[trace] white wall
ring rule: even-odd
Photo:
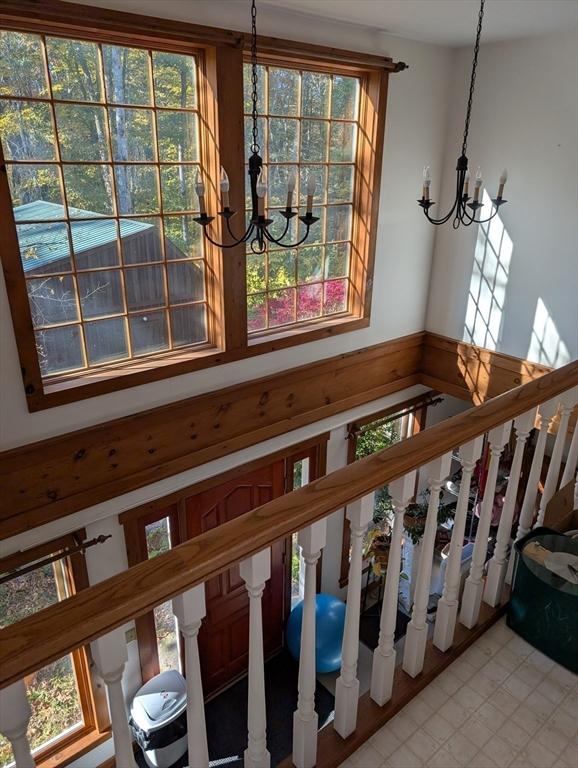
[[[0,449],[5,449],[133,413],[148,408],[356,349],[423,329],[434,231],[421,218],[415,202],[421,167],[426,159],[436,167],[441,166],[444,143],[444,122],[449,100],[451,53],[447,48],[387,37],[367,29],[340,23],[304,21],[300,16],[265,7],[260,10],[260,29],[262,33],[388,55],[408,62],[411,69],[390,78],[386,133],[371,326],[366,329],[240,362],[126,390],[33,414],[27,412],[4,283],[0,280]],[[176,0],[153,1],[110,0],[96,4],[129,11],[239,29],[247,28],[248,17],[247,3],[230,0],[183,2]]]
[[[494,198],[501,169],[506,165],[509,173],[505,197],[510,201],[499,212],[513,245],[501,327],[496,347],[501,352],[557,366],[578,356],[578,51],[575,28],[561,33],[512,42],[481,46],[468,152],[472,174],[480,164],[489,193]],[[427,317],[427,329],[452,337],[462,338],[476,239],[476,227],[454,231],[449,224],[437,231]],[[455,164],[461,145],[466,96],[472,52],[470,48],[455,51],[453,99],[449,114],[442,198],[447,208],[455,180]],[[539,337],[545,336],[546,348],[542,350],[530,342],[539,299],[551,317],[544,331],[542,318],[536,328]],[[442,171],[439,165],[431,165],[435,179]],[[557,347],[558,337],[567,349]]]

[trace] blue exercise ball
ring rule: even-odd
[[[341,655],[346,609],[345,603],[332,595],[326,594],[316,594],[316,673],[328,673],[338,670],[341,665]],[[299,659],[303,608],[303,600],[292,609],[289,617],[286,630],[287,645],[290,653],[297,660]]]

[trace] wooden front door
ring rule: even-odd
[[[207,614],[199,634],[199,646],[205,696],[215,692],[246,672],[248,661],[249,601],[244,583],[236,566],[206,582]],[[284,494],[284,461],[280,460],[269,466],[258,469],[186,499],[188,537],[192,537],[222,524]],[[282,647],[285,610],[284,557],[286,541],[273,545],[271,556],[271,579],[267,582],[262,601],[265,655],[270,655]]]

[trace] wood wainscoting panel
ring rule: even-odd
[[[3,490],[0,512],[0,539],[5,538],[255,444],[419,383],[423,333],[419,333],[192,398],[0,453],[0,484]]]
[[[525,384],[551,371],[551,368],[453,339],[425,331],[421,367],[422,383],[447,394],[470,401],[475,405],[479,405],[489,399],[520,385]]]

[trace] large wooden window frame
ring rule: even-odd
[[[204,256],[207,264],[208,344],[97,367],[52,380],[41,376],[6,173],[0,174],[0,236],[3,242],[2,257],[28,407],[34,411],[213,366],[369,326],[388,80],[389,73],[398,69],[391,59],[262,37],[260,47],[262,63],[358,77],[360,82],[358,135],[355,168],[349,303],[346,313],[259,333],[247,333],[245,249],[243,245],[223,251],[204,242]],[[246,146],[244,141],[243,70],[248,41],[245,34],[48,0],[42,4],[42,18],[35,0],[6,1],[0,10],[0,29],[64,37],[194,55],[197,62],[200,129],[200,150],[207,187],[207,205],[213,212],[219,208],[219,192],[215,185],[221,165],[227,169],[231,183],[231,206],[240,212],[244,211]],[[216,236],[222,236],[216,223]]]
[[[80,708],[84,719],[83,725],[52,740],[34,753],[35,764],[40,768],[56,765],[62,766],[66,765],[110,738],[111,734],[109,712],[103,685],[94,680],[89,648],[81,647],[71,652],[72,662],[77,684]],[[0,573],[8,573],[72,547],[86,538],[85,530],[81,529],[74,534],[69,534],[23,551],[18,552],[0,559]],[[90,586],[83,553],[76,553],[69,556],[64,555],[61,560],[68,588],[72,595]]]
[[[325,433],[298,444],[258,459],[155,500],[126,511],[120,515],[119,520],[123,526],[126,545],[128,565],[132,567],[148,559],[146,536],[146,526],[169,517],[171,530],[172,547],[191,538],[186,499],[281,460],[285,460],[285,494],[293,490],[292,482],[295,463],[303,459],[309,459],[310,481],[318,478],[326,473],[327,442],[330,434]],[[144,683],[160,672],[155,621],[152,611],[135,619],[141,674]],[[286,619],[290,611],[291,599],[291,556],[285,556],[285,585],[287,589],[285,603]],[[321,558],[317,565],[318,587],[321,581]],[[184,669],[183,649],[180,645],[181,664]],[[291,553],[291,540],[288,539],[286,552]]]

